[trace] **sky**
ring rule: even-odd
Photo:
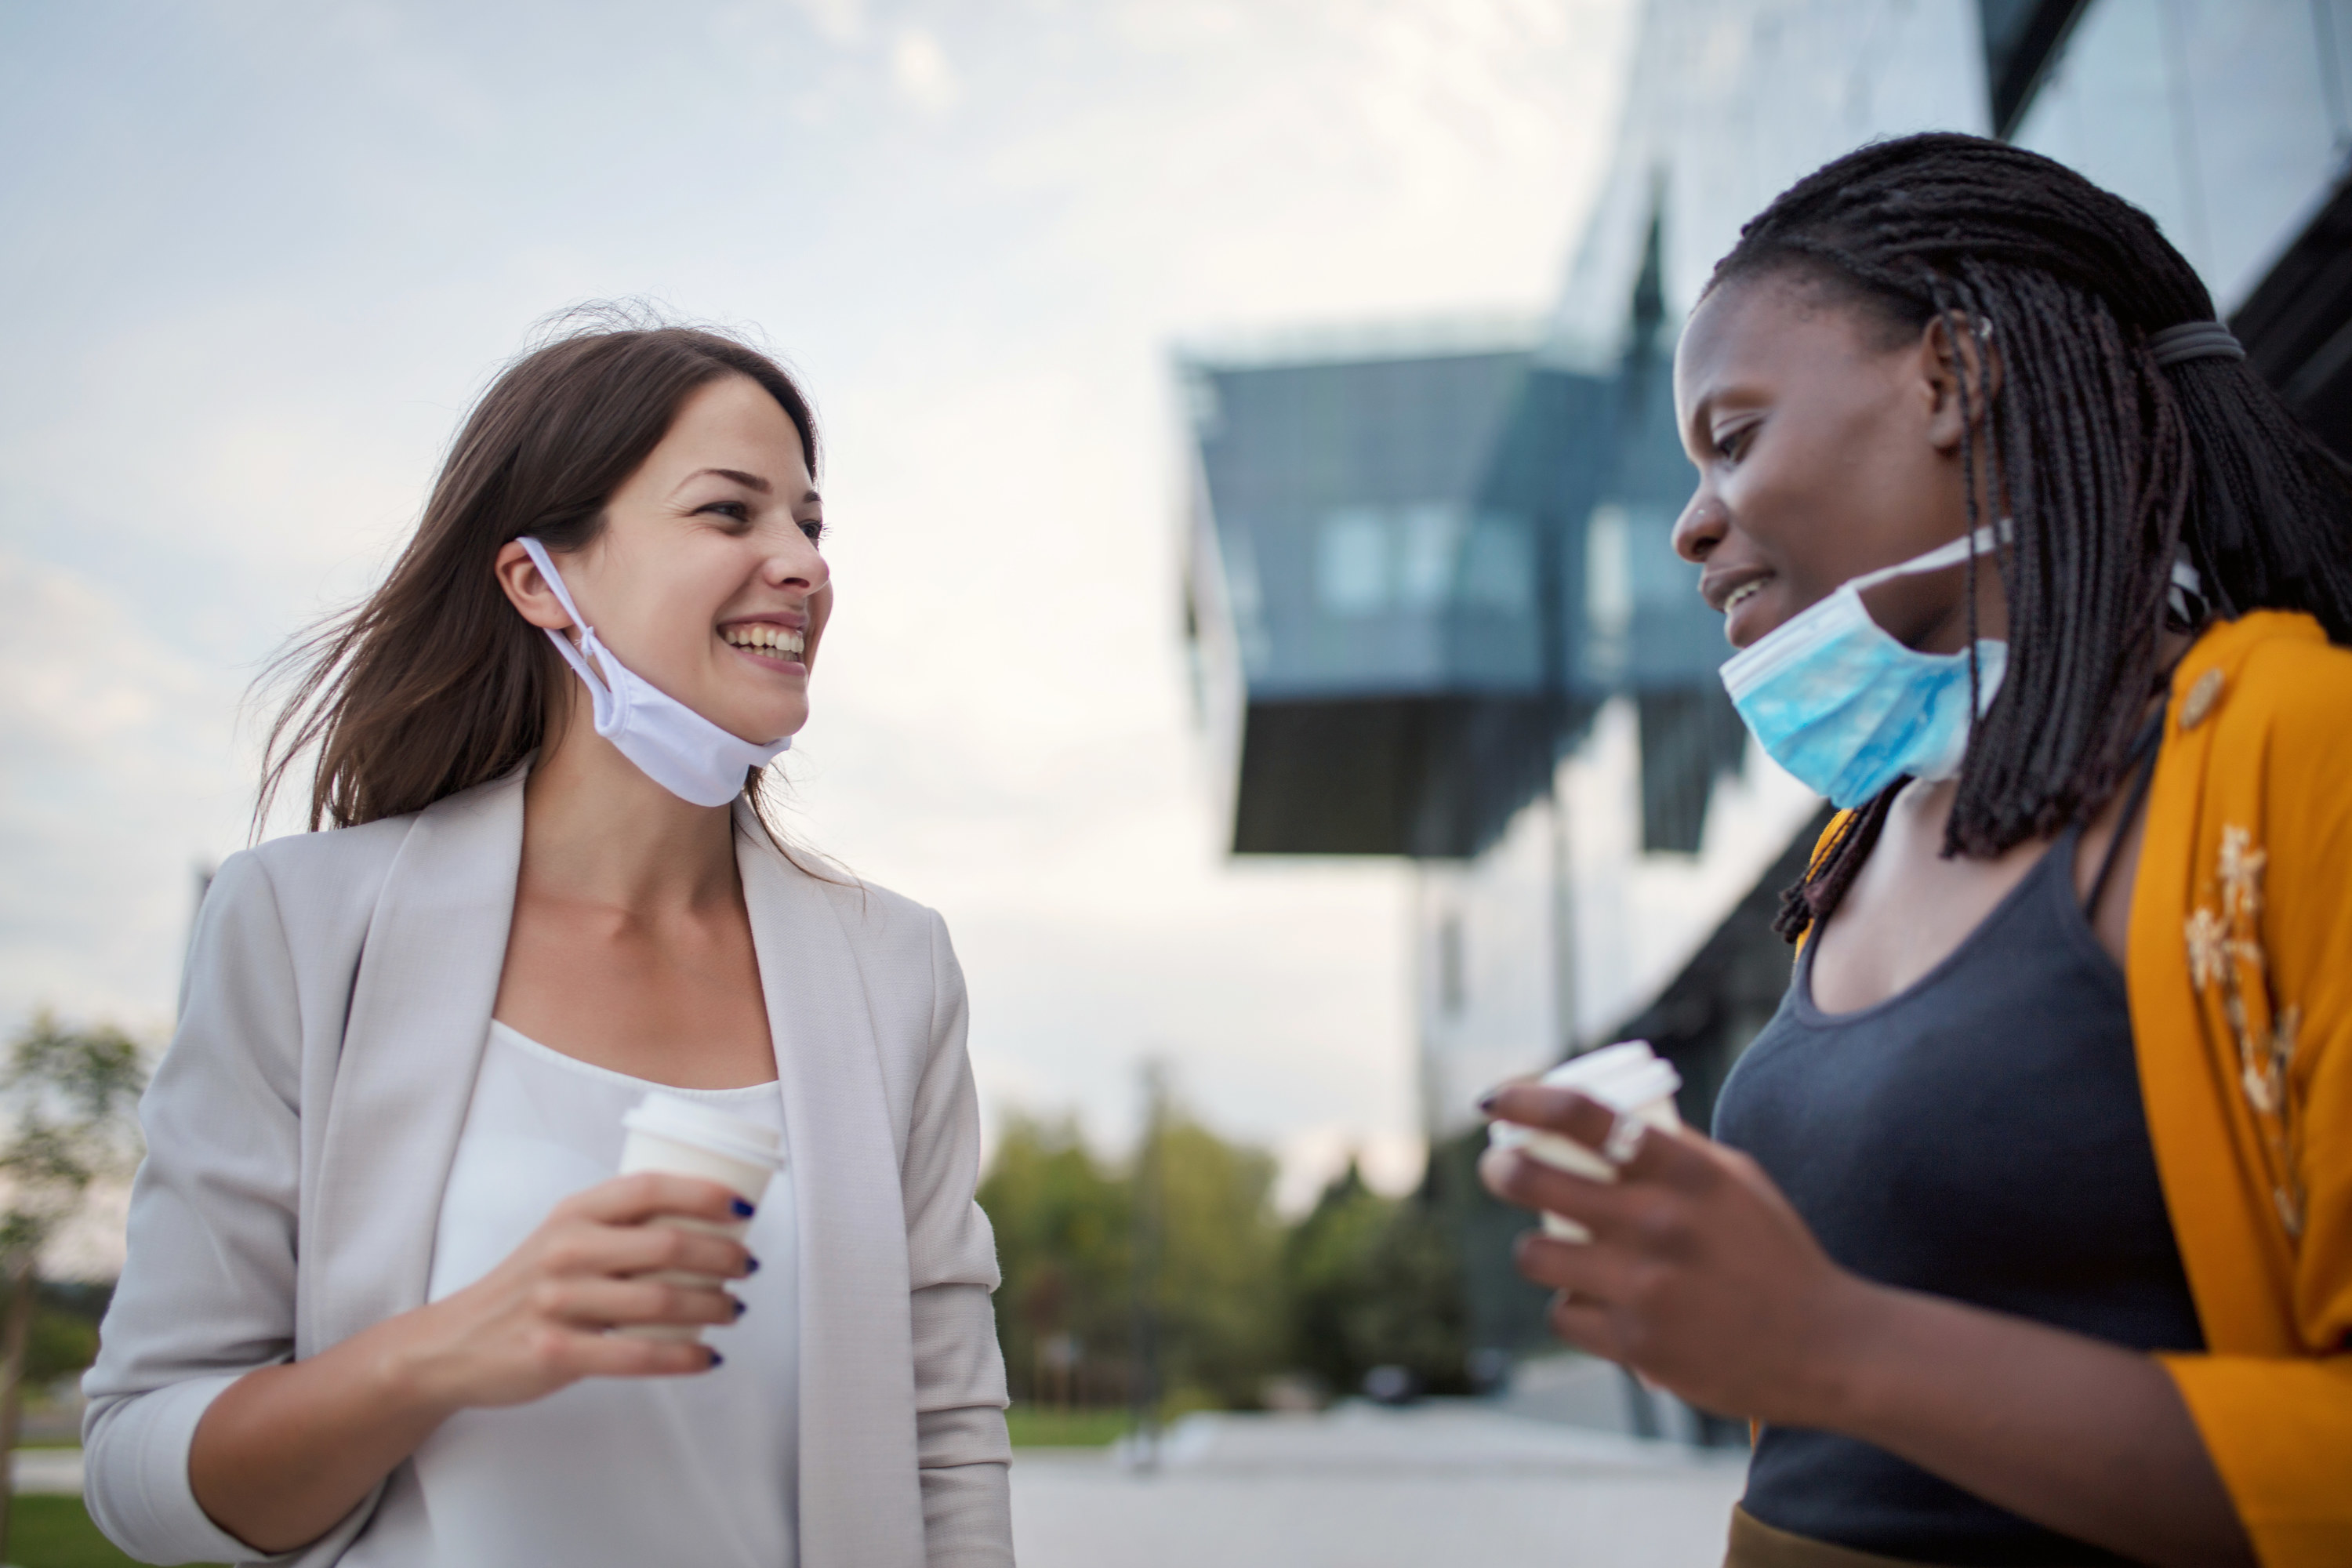
[[[445,443],[473,398],[554,311],[619,298],[748,333],[795,369],[818,405],[837,606],[813,687],[814,715],[786,760],[796,835],[861,875],[941,910],[967,969],[984,1113],[1074,1114],[1108,1149],[1130,1135],[1144,1059],[1166,1059],[1182,1099],[1218,1131],[1276,1149],[1293,1208],[1353,1150],[1391,1189],[1416,1176],[1407,868],[1392,861],[1236,861],[1225,855],[1179,641],[1176,565],[1190,471],[1169,356],[1181,342],[1276,327],[1540,312],[1551,302],[1608,153],[1631,27],[1630,0],[824,0],[418,4],[0,0],[0,1026],[41,1007],[167,1035],[197,871],[247,843],[258,753],[253,678],[285,638],[368,590],[412,527]]]

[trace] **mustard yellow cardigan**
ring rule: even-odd
[[[2175,671],[2130,915],[2126,982],[2143,1100],[2165,1198],[2207,1343],[2203,1354],[2162,1354],[2265,1568],[2340,1568],[2352,1563],[2352,650],[2332,647],[2309,616],[2263,611],[2208,630]]]

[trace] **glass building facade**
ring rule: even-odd
[[[2352,459],[2352,0],[2095,0],[2039,8],[2063,21],[2011,132],[2014,142],[2061,160],[2144,207],[2198,268],[2256,365],[2339,454]]]
[[[1685,1117],[1704,1121],[1724,1072],[1780,999],[1788,952],[1768,931],[1776,892],[1801,868],[1822,805],[1751,747],[1722,697],[1716,672],[1727,649],[1668,537],[1694,482],[1673,426],[1668,367],[1675,331],[1742,222],[1806,172],[1870,139],[1932,128],[2001,135],[2063,160],[2149,210],[2200,270],[2258,367],[2336,449],[2352,458],[2352,0],[1652,0],[1642,16],[1614,154],[1550,316],[1515,332],[1182,358],[1197,460],[1187,594],[1203,706],[1225,784],[1235,854],[1395,854],[1417,861],[1416,995],[1431,1198],[1453,1215],[1469,1277],[1474,1339],[1511,1349],[1540,1337],[1539,1297],[1511,1283],[1506,1245],[1518,1219],[1483,1208],[1469,1173],[1479,1089],[1612,1037],[1647,1037],[1683,1068]]]

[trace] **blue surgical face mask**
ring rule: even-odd
[[[1853,579],[1725,662],[1720,674],[1735,707],[1764,749],[1781,767],[1843,809],[1863,805],[1903,775],[1937,781],[1958,773],[1972,722],[1991,702],[2005,672],[2006,643],[1982,638],[1975,644],[1977,709],[1971,714],[1969,654],[1926,654],[1908,647],[1873,621],[1861,597],[1864,590],[1895,577],[1946,569],[1995,548],[1995,530],[1986,528],[1908,561]]]
[[[789,736],[765,745],[743,741],[650,684],[622,665],[581,615],[542,543],[532,536],[519,539],[582,635],[578,648],[558,629],[547,628],[548,637],[587,687],[592,697],[594,729],[650,778],[680,797],[703,807],[726,805],[742,792],[751,769],[764,767],[792,744]]]

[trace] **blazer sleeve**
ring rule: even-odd
[[[85,1377],[85,1502],[102,1531],[128,1553],[147,1563],[292,1561],[264,1556],[214,1524],[193,1496],[187,1466],[194,1428],[214,1398],[247,1372],[287,1360],[293,1354],[299,1152],[299,1026],[294,972],[268,873],[249,851],[224,862],[199,912],[178,1028],[140,1106],[147,1152],[132,1184],[126,1263],[102,1326],[100,1354]]]
[[[1013,1564],[1008,1478],[1011,1457],[1004,1415],[1008,1394],[990,1296],[1000,1281],[990,1221],[975,1202],[981,1148],[977,1100],[966,1048],[968,1013],[963,978],[941,918],[928,910],[934,988],[929,1057],[916,1089],[903,1176],[908,1244],[919,1475],[930,1568],[1009,1568]]]

